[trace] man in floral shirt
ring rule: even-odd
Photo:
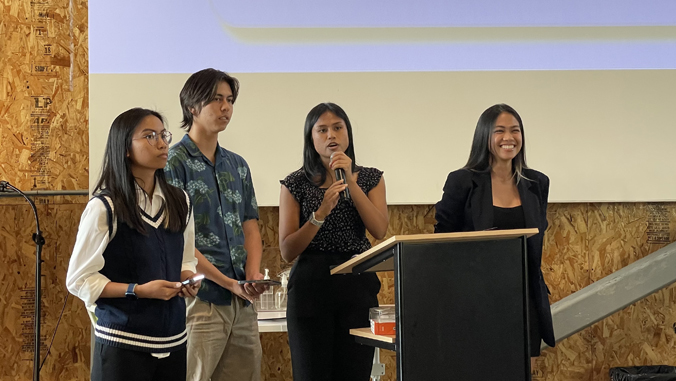
[[[260,264],[262,253],[262,242],[257,222],[258,210],[250,170],[245,160],[240,156],[221,147],[218,143],[218,134],[226,129],[232,115],[239,88],[238,81],[224,72],[213,69],[206,69],[192,75],[185,84],[180,94],[183,117],[181,127],[189,131],[180,142],[171,147],[165,173],[170,184],[186,190],[191,197],[194,206],[197,271],[207,276],[196,298],[187,298],[188,359],[187,364],[187,380],[260,380],[261,348],[257,326],[257,316],[250,302],[265,290],[261,286],[238,285],[237,280],[262,279]]]

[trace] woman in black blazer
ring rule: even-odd
[[[435,233],[477,231],[495,228],[500,229],[539,228],[539,233],[527,239],[528,273],[530,301],[530,352],[532,357],[539,356],[541,339],[552,348],[555,344],[547,287],[541,271],[541,262],[544,233],[548,225],[546,217],[549,183],[548,177],[540,172],[527,168],[525,156],[525,140],[522,121],[516,110],[506,104],[497,104],[484,111],[477,122],[469,160],[463,168],[450,173],[444,186],[442,199],[436,205],[436,217]]]

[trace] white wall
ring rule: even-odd
[[[395,72],[373,73],[312,73],[234,74],[242,84],[233,119],[219,140],[223,146],[242,155],[251,166],[259,204],[265,206],[278,205],[279,180],[301,165],[303,123],[307,112],[319,102],[330,101],[340,104],[351,118],[358,164],[384,169],[389,204],[430,204],[438,202],[447,173],[464,165],[467,159],[475,124],[481,112],[494,103],[507,103],[516,108],[524,120],[528,164],[551,177],[550,202],[651,201],[676,201],[676,127],[672,110],[675,106],[676,70],[615,70],[608,71]],[[170,129],[178,142],[183,133],[178,127],[181,117],[178,94],[189,74],[90,74],[90,190],[97,181],[109,125],[118,114],[132,107],[145,107],[158,110],[168,118]]]

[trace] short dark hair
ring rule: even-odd
[[[191,110],[193,108],[199,113],[205,105],[213,101],[217,93],[217,89],[221,82],[228,83],[233,95],[233,103],[236,101],[239,90],[239,81],[225,72],[211,68],[196,72],[190,76],[184,85],[180,93],[180,101],[183,117],[180,127],[185,129],[189,132],[193,123],[193,116]]]
[[[485,110],[481,115],[476,126],[469,158],[464,168],[478,172],[490,171],[492,163],[492,154],[489,149],[490,140],[498,117],[503,113],[510,113],[517,121],[521,130],[522,142],[522,146],[520,151],[512,161],[513,163],[512,167],[517,183],[521,178],[525,178],[523,174],[523,169],[527,168],[525,150],[526,142],[524,129],[522,119],[515,109],[506,104],[496,104]]]
[[[349,119],[345,111],[338,105],[334,103],[326,102],[319,104],[310,110],[306,118],[304,130],[303,168],[307,178],[312,182],[320,186],[326,181],[327,174],[319,154],[315,148],[312,135],[312,129],[322,115],[327,112],[331,112],[344,121],[347,131],[349,143],[345,153],[352,161],[352,172],[355,173],[361,168],[356,165],[352,127]]]

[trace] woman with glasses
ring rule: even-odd
[[[185,192],[168,184],[164,172],[171,135],[164,127],[163,117],[155,111],[135,108],[121,114],[113,121],[108,138],[101,175],[92,197],[83,212],[67,276],[68,290],[84,301],[88,308],[95,307],[96,320],[95,329],[96,344],[92,364],[92,380],[186,380],[186,344],[185,303],[182,296],[195,295],[200,281],[190,283],[196,268],[194,249],[194,224],[190,200]]]

